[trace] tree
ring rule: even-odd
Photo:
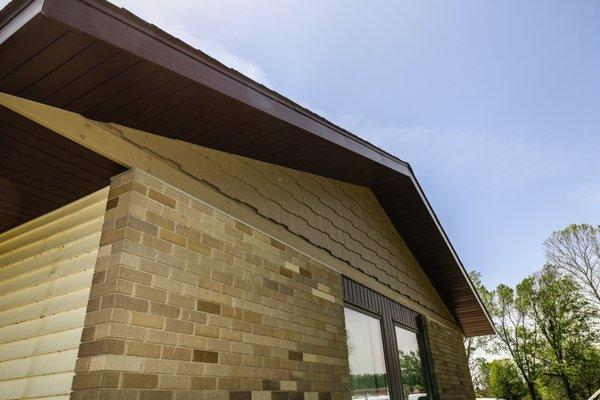
[[[482,342],[475,338],[465,340],[465,346],[477,395],[485,397],[492,396],[521,400],[525,396],[531,400],[586,400],[600,385],[600,333],[598,322],[600,318],[600,307],[594,306],[592,293],[588,287],[585,292],[581,289],[585,283],[563,267],[548,264],[538,273],[526,278],[514,288],[501,284],[492,292],[483,287],[479,274],[473,273],[472,280],[489,312],[496,327],[497,335],[495,339],[486,339]],[[478,350],[490,351],[510,355],[511,360],[499,362],[489,362],[476,356],[483,352]],[[587,256],[586,265],[597,265],[597,261],[591,261],[593,256]],[[578,245],[583,249],[590,249],[583,245]]]
[[[585,362],[580,363],[578,373],[585,391],[587,392],[586,397],[591,396],[596,390],[600,389],[600,348],[593,346],[586,346],[584,357],[581,359]]]
[[[482,358],[477,356],[489,351],[495,339],[494,335],[486,336],[464,337],[464,343],[465,351],[471,375],[477,395],[480,396],[487,396],[489,383],[489,364]],[[489,309],[493,296],[493,292],[489,291],[483,284],[481,280],[481,273],[474,271],[470,271],[469,277],[485,306]]]
[[[472,378],[476,397],[490,397],[490,362],[481,357],[479,357],[473,360],[474,367],[472,374]]]
[[[509,400],[521,400],[528,394],[528,390],[514,363],[510,360],[506,359],[494,360],[489,363],[490,375],[490,383],[489,390],[491,396]]]
[[[585,224],[573,224],[561,230],[553,232],[550,236],[544,243],[545,250],[548,263],[558,268],[572,278],[579,284],[585,294],[595,307],[600,308],[600,226],[593,226]]]
[[[418,351],[409,351],[411,352],[398,351],[402,375],[402,384],[407,393],[408,394],[426,391],[420,354]]]
[[[539,400],[537,379],[540,371],[540,361],[538,356],[539,344],[539,336],[536,325],[536,321],[532,318],[529,304],[523,301],[522,294],[524,287],[523,281],[515,290],[505,285],[499,285],[494,292],[489,308],[495,323],[500,343],[499,348],[509,353],[526,385],[531,400]]]
[[[600,384],[600,377],[598,373],[598,349],[594,346],[599,334],[591,324],[597,317],[597,312],[581,294],[579,286],[571,277],[560,273],[558,268],[548,264],[537,276],[526,279],[521,285],[521,299],[531,311],[537,327],[544,340],[540,342],[539,350],[543,363],[543,370],[547,379],[559,381],[562,385],[565,399],[573,400],[584,399],[591,395],[594,385]]]
[[[467,360],[469,364],[472,376],[476,373],[477,363],[475,363],[475,358],[477,350],[484,351],[488,350],[491,343],[494,339],[494,335],[490,335],[486,336],[482,336],[468,337],[464,338],[464,344]],[[487,308],[491,302],[493,295],[483,284],[481,280],[481,273],[476,271],[471,271],[469,274],[470,279],[484,304]]]

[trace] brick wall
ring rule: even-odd
[[[123,399],[193,399],[272,400],[287,399],[325,400],[347,398],[348,390],[347,358],[341,295],[341,278],[339,274],[277,241],[246,226],[136,169],[116,177],[111,184],[105,219],[73,384],[72,399],[118,398]]]
[[[473,386],[464,348],[462,336],[456,332],[432,321],[427,324],[428,336],[428,345],[432,360],[432,371],[440,400],[471,400],[475,398]]]
[[[200,181],[205,182],[230,198],[255,210],[259,214],[283,226],[290,231],[391,288],[405,297],[450,321],[454,319],[400,236],[370,189],[211,149],[175,140],[131,130],[122,130],[123,137],[159,157]]]

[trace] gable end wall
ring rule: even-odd
[[[261,215],[283,226],[288,230],[373,278],[410,300],[451,322],[455,322],[453,317],[384,211],[370,189],[211,149],[187,143],[123,128],[121,132],[124,138],[172,164],[197,179],[208,184],[227,196],[251,208]]]

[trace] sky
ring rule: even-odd
[[[600,5],[598,1],[424,0],[373,1],[319,0],[238,0],[169,0],[114,0],[118,4],[225,63],[410,163],[467,270],[479,270],[487,287],[503,283],[512,285],[544,265],[543,242],[552,231],[573,223],[600,224]]]

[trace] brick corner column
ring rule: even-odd
[[[164,325],[164,315],[149,314],[151,307],[155,309],[154,300],[163,306],[162,314],[178,317],[182,311],[179,307],[166,305],[167,293],[152,287],[155,275],[142,269],[142,259],[154,259],[152,243],[148,243],[144,236],[157,237],[159,228],[156,224],[145,221],[148,211],[132,200],[136,196],[148,196],[150,189],[140,179],[140,171],[130,170],[112,178],[94,273],[72,386],[71,399],[172,399],[172,392],[157,390],[157,374],[142,372],[143,357],[161,357],[161,346],[144,342],[147,334],[146,327]]]

